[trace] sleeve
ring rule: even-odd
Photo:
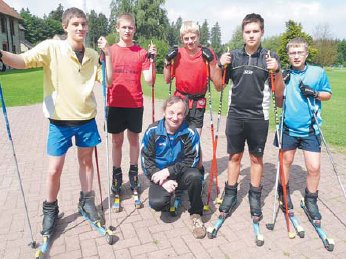
[[[155,128],[151,127],[149,127],[146,131],[143,137],[141,145],[141,163],[143,172],[147,177],[150,181],[153,174],[160,170],[156,165],[155,159],[156,155],[155,148]]]
[[[50,47],[52,43],[52,40],[45,40],[37,45],[33,48],[24,53],[20,54],[23,58],[27,69],[28,68],[43,67],[48,65],[50,61]]]
[[[319,87],[318,91],[329,92],[331,95],[332,93],[332,92],[330,84],[326,73],[325,70],[322,69],[320,83],[319,82]]]
[[[146,50],[142,48],[141,53],[142,67],[142,71],[145,70],[149,70],[150,66],[150,61],[147,56],[147,52]]]
[[[183,172],[185,168],[191,168],[197,167],[198,164],[200,159],[200,140],[198,132],[195,130],[189,129],[190,133],[186,139],[187,140],[183,141],[184,147],[183,159],[173,165],[168,167],[169,172],[170,174],[169,178],[173,180],[180,178],[180,177]]]

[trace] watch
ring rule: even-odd
[[[220,61],[220,58],[218,61],[218,66],[221,70],[223,67],[223,66]]]

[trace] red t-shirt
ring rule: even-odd
[[[107,105],[111,107],[136,108],[143,107],[143,95],[141,83],[141,71],[150,69],[150,62],[147,56],[147,51],[136,44],[130,47],[121,47],[117,44],[113,44],[110,49],[111,59],[112,57],[113,73],[113,77],[112,86],[107,89]]]
[[[202,56],[202,49],[199,50],[194,56],[190,56],[185,48],[178,48],[178,55],[174,64],[175,69],[176,85],[176,89],[181,92],[188,94],[198,95],[206,93],[207,89],[207,71],[206,64]],[[216,56],[213,50],[211,50],[214,56],[214,60],[210,63],[215,64],[216,60]]]

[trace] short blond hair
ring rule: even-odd
[[[308,52],[308,44],[306,40],[300,37],[297,37],[292,39],[287,43],[286,47],[287,53],[291,47],[304,47],[306,52],[307,50]]]
[[[184,34],[191,32],[191,33],[195,33],[199,36],[200,35],[199,28],[199,27],[195,22],[191,21],[184,21],[180,29],[180,37],[182,38]]]
[[[124,20],[125,20],[132,22],[135,26],[135,19],[133,15],[129,13],[124,13],[120,14],[118,17],[117,15],[116,22],[116,27],[119,27],[120,26],[120,22]]]

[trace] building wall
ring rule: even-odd
[[[0,14],[0,49],[2,49],[15,53],[20,53],[20,43],[19,24],[19,20],[15,18],[2,14]]]

